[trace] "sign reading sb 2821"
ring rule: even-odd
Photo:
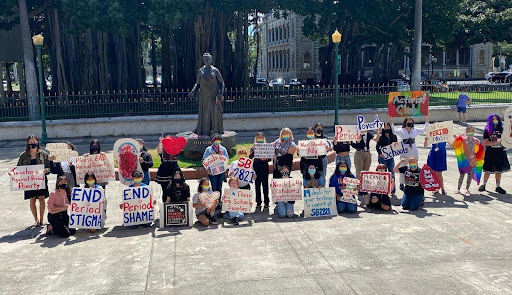
[[[252,159],[248,158],[243,158],[243,157],[238,160],[237,165],[233,170],[234,176],[236,178],[240,180],[240,181],[244,181],[250,183],[254,183],[255,175],[255,173],[253,169],[253,163]]]

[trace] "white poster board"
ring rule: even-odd
[[[384,127],[384,122],[380,121],[378,115],[375,115],[375,120],[372,122],[365,122],[365,120],[364,116],[358,114],[357,119],[357,127],[359,131],[359,132],[372,130],[376,130],[380,129]]]
[[[335,128],[335,139],[338,141],[345,142],[356,141],[354,142],[360,141],[361,137],[358,130],[357,125],[336,125]]]
[[[304,217],[314,217],[331,216],[335,216],[339,213],[337,211],[335,189],[336,188],[330,187],[326,188],[320,188],[316,189],[312,188],[303,189],[304,210]]]
[[[506,109],[505,112],[503,120],[503,127],[504,129],[502,135],[502,145],[506,148],[512,148],[512,106]]]
[[[427,143],[429,145],[442,142],[449,142],[454,140],[454,130],[453,121],[444,121],[442,122],[438,122],[430,124],[426,129],[426,137],[428,138]]]
[[[229,211],[236,212],[251,213],[252,207],[253,194],[252,194],[251,190],[233,189],[229,188],[225,188],[222,197],[222,211]]]
[[[153,202],[153,198],[152,191],[150,186],[140,186],[136,187],[125,188],[122,193],[123,225],[125,226],[138,225],[143,224],[147,224],[153,222],[155,218],[155,214]]]
[[[302,194],[303,184],[302,179],[286,178],[279,179],[273,179],[271,185],[272,202],[279,202],[296,201],[302,199]]]
[[[395,157],[402,156],[407,157],[410,151],[409,152],[410,147],[405,144],[401,141],[399,142],[395,142],[389,145],[382,147],[381,148],[381,152],[384,156],[383,160],[387,160]]]
[[[84,184],[84,178],[87,173],[94,173],[96,177],[98,183],[113,181],[115,180],[115,175],[112,156],[108,156],[105,154],[90,154],[92,155],[76,157],[75,161],[76,161],[75,165],[77,182]]]
[[[302,157],[313,157],[322,156],[327,154],[327,148],[328,144],[326,139],[317,139],[315,140],[302,140],[298,141],[299,155]]]
[[[45,189],[46,187],[44,168],[44,165],[39,165],[16,166],[10,170],[11,175],[10,180],[10,191],[21,191],[36,190]]]
[[[71,196],[69,227],[77,229],[100,229],[104,226],[105,220],[105,194],[103,188],[80,188],[74,187]]]
[[[343,190],[343,196],[341,197],[341,201],[349,203],[357,204],[358,187],[360,183],[360,180],[358,179],[346,177],[343,180],[344,185],[345,183],[345,187]]]
[[[274,144],[270,143],[257,143],[255,144],[254,145],[254,158],[257,159],[271,159],[275,157],[275,148]]]
[[[54,162],[68,162],[72,158],[78,157],[78,152],[72,150],[68,147],[67,143],[49,143],[47,144],[46,145],[46,149],[50,152],[49,154],[50,158],[55,157]]]
[[[362,171],[360,175],[360,180],[361,184],[360,191],[365,192],[371,193],[384,194],[388,195],[392,190],[392,179],[391,172]]]
[[[222,155],[216,154],[212,154],[202,161],[202,164],[205,169],[209,170],[212,175],[218,175],[224,173],[227,169],[228,161],[229,159]]]

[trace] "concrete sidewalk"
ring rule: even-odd
[[[512,195],[499,195],[492,192],[477,193],[477,185],[473,182],[471,196],[454,195],[459,172],[453,149],[448,149],[448,171],[444,173],[448,195],[428,195],[423,209],[410,213],[401,209],[398,199],[392,200],[394,206],[391,212],[368,212],[361,208],[354,214],[343,214],[334,218],[306,219],[300,217],[281,219],[273,216],[273,210],[253,213],[237,227],[221,218],[218,226],[185,228],[123,228],[118,181],[107,185],[108,215],[105,229],[94,233],[81,230],[69,240],[45,235],[43,228],[33,228],[31,214],[21,192],[10,192],[7,170],[15,165],[24,145],[24,141],[0,142],[0,196],[0,294],[298,294],[512,294]],[[72,139],[81,154],[87,151],[90,139]],[[503,175],[502,188],[512,193],[511,172]],[[104,150],[110,152],[116,138],[100,138]],[[238,142],[252,142],[254,132],[240,132]],[[155,147],[159,135],[144,137],[149,147]],[[420,166],[425,163],[429,149],[420,147]],[[278,130],[266,131],[268,140],[276,139]],[[482,137],[483,123],[476,123],[476,136]],[[302,213],[303,203],[298,201],[295,206],[296,215]],[[495,191],[494,176],[488,184],[488,191]],[[304,131],[294,131],[296,141],[302,138]],[[187,181],[193,191],[197,190],[197,181]],[[157,199],[160,192],[159,185],[152,183]],[[373,152],[372,171],[376,165],[377,153]],[[50,188],[54,187],[55,179],[53,174],[49,181]],[[329,164],[328,177],[333,173],[334,164]],[[456,132],[462,132],[465,128],[456,124]],[[419,137],[417,142],[422,143],[424,137]],[[291,176],[300,177],[296,171]]]

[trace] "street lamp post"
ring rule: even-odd
[[[37,50],[38,63],[39,83],[40,97],[41,113],[42,129],[41,144],[47,144],[48,140],[46,129],[46,118],[45,105],[43,77],[42,58],[41,50],[43,45],[44,37],[40,34],[32,37],[34,44]]]
[[[341,61],[341,56],[340,56],[338,51],[339,47],[339,43],[341,42],[342,37],[341,33],[339,33],[337,29],[336,29],[334,33],[332,35],[332,40],[334,44],[335,58],[335,75],[334,79],[335,87],[335,114],[334,125],[338,125],[339,124],[338,117],[339,105],[338,92],[338,78],[340,73]]]

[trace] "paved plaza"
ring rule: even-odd
[[[427,193],[424,208],[410,213],[399,206],[399,199],[392,199],[392,212],[369,212],[360,207],[355,214],[346,213],[333,218],[307,219],[300,217],[279,219],[273,215],[273,204],[269,211],[251,213],[238,227],[220,218],[218,226],[203,227],[196,224],[191,228],[123,228],[118,181],[107,185],[108,213],[106,228],[95,233],[81,230],[68,239],[44,235],[44,228],[32,228],[32,217],[22,192],[10,192],[7,170],[15,165],[25,145],[24,141],[2,141],[0,147],[0,294],[294,294],[512,294],[512,195],[494,194],[495,181],[492,175],[487,187],[490,192],[478,193],[476,183],[472,184],[472,196],[454,195],[459,174],[453,149],[448,149],[448,171],[444,173],[447,196]],[[69,139],[76,144],[80,154],[87,152],[90,138]],[[103,149],[110,154],[116,138],[100,138]],[[501,186],[512,194],[512,173],[506,173]],[[420,167],[425,163],[429,149],[419,144]],[[238,142],[251,142],[255,132],[241,132]],[[143,137],[148,147],[155,148],[159,135]],[[482,138],[484,122],[475,124],[477,137]],[[278,129],[265,132],[269,141],[278,137]],[[188,180],[192,192],[196,192],[198,180]],[[302,214],[303,202],[296,202],[295,213]],[[294,130],[295,141],[303,137],[304,131]],[[377,164],[377,155],[373,148],[372,171]],[[152,182],[157,199],[160,195],[160,186]],[[55,175],[50,175],[49,186],[54,187]],[[464,126],[456,125],[456,133],[464,132]],[[331,162],[328,175],[332,174],[335,165]],[[295,170],[292,177],[301,177]],[[416,142],[424,143],[421,135]]]

